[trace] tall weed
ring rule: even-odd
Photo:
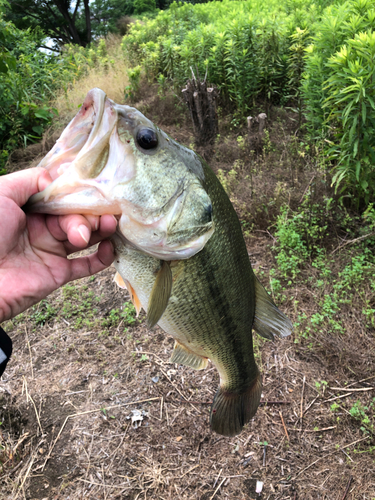
[[[154,78],[158,78],[160,74],[169,79],[176,88],[180,88],[191,75],[191,69],[201,75],[207,74],[208,80],[220,88],[222,100],[232,102],[239,114],[246,114],[255,103],[256,99],[260,97],[270,103],[280,103],[288,94],[288,62],[289,48],[292,42],[290,36],[299,26],[304,29],[316,19],[323,10],[323,2],[314,3],[310,1],[303,3],[296,0],[290,0],[285,6],[274,0],[244,0],[224,0],[194,5],[173,3],[168,11],[161,11],[155,19],[134,24],[123,40],[122,45],[127,59],[134,65],[143,64],[152,71]]]
[[[375,137],[373,131],[375,127],[375,32],[361,32],[349,41],[343,48],[328,60],[327,65],[331,71],[331,75],[326,82],[325,89],[329,94],[324,104],[328,114],[326,122],[330,129],[334,144],[330,149],[331,157],[338,161],[334,169],[333,184],[342,191],[357,192],[356,201],[364,200],[367,205],[371,199],[375,199]]]
[[[375,158],[371,130],[374,126],[374,38],[373,31],[375,23],[375,0],[349,0],[343,3],[327,7],[321,21],[316,23],[312,43],[306,50],[306,63],[302,86],[302,95],[304,99],[308,130],[314,139],[323,139],[329,158],[334,162],[333,181],[334,186],[353,198],[357,207],[372,200],[375,194],[374,186],[374,162]]]

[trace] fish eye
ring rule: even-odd
[[[147,150],[156,148],[158,144],[158,138],[156,133],[153,129],[147,128],[141,128],[137,133],[136,139],[139,146],[142,148]]]

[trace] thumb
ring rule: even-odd
[[[0,177],[0,195],[4,196],[13,200],[18,206],[22,207],[32,195],[44,189],[52,180],[46,170],[40,167],[36,167],[13,173]]]

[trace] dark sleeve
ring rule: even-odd
[[[0,327],[0,376],[3,374],[12,352],[12,341],[5,331]]]

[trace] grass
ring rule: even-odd
[[[128,77],[129,66],[125,60],[123,52],[120,48],[121,37],[113,35],[106,38],[106,42],[105,51],[102,57],[99,57],[89,65],[84,75],[76,79],[73,78],[66,93],[63,90],[52,105],[58,110],[59,116],[59,122],[64,122],[74,116],[82,103],[88,91],[93,88],[97,87],[103,90],[109,98],[120,104],[124,103],[125,99],[125,88],[129,83],[129,75]]]

